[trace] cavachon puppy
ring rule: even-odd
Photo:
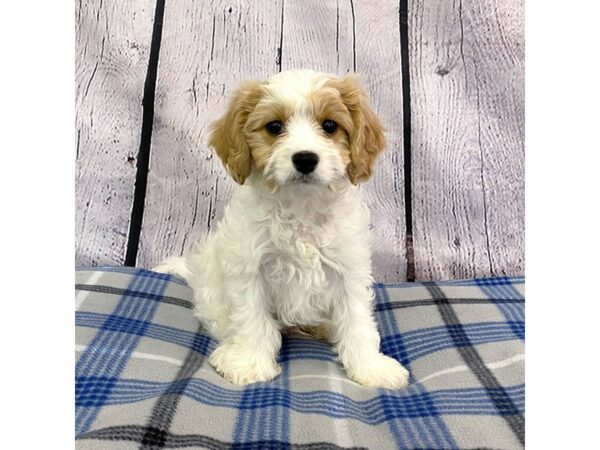
[[[401,388],[407,385],[409,374],[401,364],[379,351],[380,338],[372,312],[373,293],[368,225],[370,218],[357,185],[370,177],[376,157],[385,147],[384,131],[354,74],[342,77],[306,70],[284,71],[264,81],[245,81],[233,95],[225,115],[212,126],[210,143],[233,179],[240,185],[235,191],[216,230],[196,244],[181,257],[170,257],[154,270],[182,277],[193,290],[196,316],[219,343],[209,359],[213,367],[231,383],[244,384],[274,379],[281,371],[277,361],[283,327],[295,326],[325,338],[332,343],[349,377],[364,386]]]

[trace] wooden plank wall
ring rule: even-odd
[[[77,8],[77,227],[76,256],[78,265],[131,264],[150,268],[167,255],[178,253],[218,221],[235,185],[206,146],[208,124],[223,112],[228,93],[241,79],[260,79],[282,70],[305,67],[342,74],[355,71],[362,74],[374,106],[388,129],[388,150],[380,160],[374,178],[362,188],[373,217],[375,279],[386,282],[518,274],[524,273],[523,108],[524,37],[522,0],[425,0],[372,2],[364,0],[276,0],[255,5],[242,0],[193,2],[86,0]]]
[[[524,64],[523,9],[520,0],[457,0],[453,1],[413,1],[409,13],[409,31],[413,176],[412,188],[415,267],[417,279],[448,279],[524,273],[524,204],[523,197],[524,129]]]
[[[152,267],[169,255],[178,254],[194,239],[207,232],[220,217],[235,185],[222,168],[218,159],[207,147],[207,126],[224,111],[228,93],[243,79],[261,79],[278,71],[276,56],[280,40],[281,2],[272,2],[259,9],[248,6],[251,2],[237,1],[186,2],[186,10],[181,10],[182,2],[166,2],[156,99],[148,188],[141,234],[138,265]]]
[[[118,1],[82,0],[76,7],[76,261],[78,265],[89,266],[124,263],[127,244],[136,173],[136,164],[142,121],[142,94],[147,71],[149,51],[155,9],[143,0],[122,0]]]

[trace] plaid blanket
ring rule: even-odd
[[[351,448],[386,449],[466,449],[481,448],[510,449],[524,447],[524,280],[520,278],[495,278],[460,281],[376,285],[376,315],[382,336],[381,351],[398,359],[412,372],[409,388],[399,391],[361,387],[348,379],[328,344],[302,335],[284,336],[280,359],[283,373],[271,382],[242,386],[231,385],[213,370],[206,359],[217,343],[205,334],[191,312],[191,290],[178,278],[134,268],[79,269],[76,278],[76,442],[79,449],[177,448],[240,449],[328,449]]]

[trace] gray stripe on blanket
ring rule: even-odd
[[[192,434],[186,435],[179,435],[164,431],[160,433],[160,437],[164,444],[161,448],[180,448],[184,447],[203,448],[214,450],[225,450],[234,447],[233,443],[222,441],[203,435]],[[147,427],[135,425],[125,425],[108,427],[88,432],[78,436],[78,440],[88,439],[92,439],[112,441],[132,441],[144,444],[144,439],[147,435]],[[318,442],[301,444],[297,444],[278,441],[255,441],[253,442],[247,442],[238,445],[246,450],[262,450],[267,449],[282,448],[298,450],[366,450],[366,447],[341,447],[332,443],[324,442]],[[147,448],[157,448],[155,447],[144,447]]]
[[[521,444],[524,445],[525,439],[525,433],[524,418],[520,413],[502,386],[491,371],[485,364],[483,360],[471,343],[463,328],[456,314],[446,296],[439,286],[433,282],[425,282],[424,284],[434,299],[443,300],[437,305],[438,309],[447,328],[450,336],[454,341],[459,353],[469,368],[486,389],[492,402],[497,408],[501,416],[507,423]],[[502,414],[508,409],[512,411],[511,415]],[[464,344],[467,341],[468,345]]]
[[[394,309],[399,309],[422,306],[429,306],[443,304],[466,304],[470,305],[479,304],[495,304],[499,303],[510,304],[523,304],[525,299],[511,298],[462,298],[442,299],[434,298],[432,299],[420,299],[410,300],[392,301],[375,305],[375,311],[380,311]]]
[[[191,378],[200,368],[204,359],[202,354],[190,349],[183,364],[176,375],[174,382],[170,384],[166,391],[159,397],[154,406],[141,441],[141,449],[151,449],[164,448],[166,445],[166,438],[183,392],[188,383]],[[202,328],[200,325],[196,331],[196,336],[200,335]]]
[[[193,308],[192,302],[182,299],[170,296],[154,295],[144,292],[107,286],[83,284],[75,284],[75,290],[83,290],[95,292],[113,294],[122,296],[126,295],[129,296],[155,300],[189,309]]]

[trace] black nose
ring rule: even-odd
[[[292,159],[294,165],[298,171],[304,174],[308,174],[314,171],[319,161],[317,154],[309,151],[301,151],[293,154]]]

